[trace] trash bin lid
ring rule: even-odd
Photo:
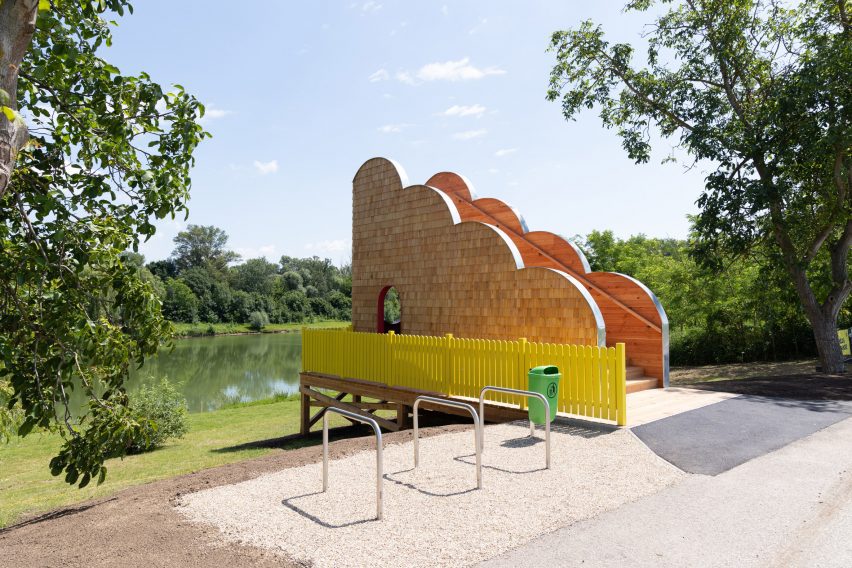
[[[557,366],[551,365],[544,365],[542,366],[538,366],[530,369],[529,372],[530,374],[545,375],[555,375],[559,374],[559,370]]]

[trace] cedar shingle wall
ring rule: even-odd
[[[403,334],[440,335],[451,332],[457,337],[504,339],[527,338],[531,341],[596,344],[598,335],[594,314],[585,297],[561,274],[542,268],[516,269],[516,262],[509,247],[495,230],[480,223],[468,222],[454,225],[450,210],[439,192],[426,186],[413,186],[403,189],[396,169],[391,162],[377,157],[364,164],[353,181],[353,269],[352,310],[353,326],[356,331],[376,331],[378,295],[385,286],[394,285],[400,295]]]

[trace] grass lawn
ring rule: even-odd
[[[126,487],[264,455],[279,450],[266,448],[227,449],[241,444],[279,437],[297,432],[299,427],[299,397],[290,397],[237,405],[206,413],[189,414],[189,433],[182,439],[169,441],[165,446],[153,452],[107,461],[108,473],[105,483],[98,487],[93,483],[83,490],[67,485],[62,476],[54,478],[49,474],[48,463],[61,444],[60,437],[54,434],[34,433],[23,439],[14,439],[7,445],[0,444],[0,527],[14,523],[22,517],[93,498],[106,496]],[[347,424],[341,417],[332,415],[329,422],[335,426]],[[292,447],[305,444],[297,440]]]
[[[250,328],[248,324],[224,323],[173,323],[177,337],[192,337],[196,336],[230,334],[263,333],[275,333],[297,331],[304,327],[317,328],[341,328],[350,325],[349,321],[329,320],[303,323],[268,324],[263,330],[259,332]]]

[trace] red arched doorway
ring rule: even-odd
[[[377,333],[385,333],[392,331],[397,334],[401,334],[401,304],[398,291],[394,286],[388,285],[383,288],[378,296],[377,309]]]

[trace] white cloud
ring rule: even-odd
[[[228,115],[232,113],[232,111],[222,109],[214,108],[208,108],[205,113],[205,117],[211,119],[216,119],[221,118]]]
[[[212,104],[211,105],[206,106],[204,116],[200,118],[198,122],[203,125],[215,120],[220,119],[233,113],[232,111],[219,108]],[[162,109],[159,105],[163,101],[158,101],[157,110],[162,113],[166,111],[165,104],[164,102]]]
[[[474,35],[480,31],[487,23],[487,19],[483,18],[482,18],[479,23],[469,30],[468,33],[470,35]]]
[[[351,241],[347,239],[337,239],[333,240],[328,240],[305,244],[305,249],[311,251],[323,253],[338,253],[347,251],[351,249]]]
[[[276,252],[276,247],[271,244],[266,245],[262,245],[258,247],[235,247],[234,251],[238,253],[243,259],[250,259],[264,257],[268,260],[273,261],[277,261],[279,256]]]
[[[405,123],[399,123],[395,124],[389,124],[379,127],[378,131],[386,134],[395,133],[400,133],[404,129],[412,125]]]
[[[414,73],[407,71],[398,72],[395,77],[401,82],[414,85],[419,81],[423,82],[444,80],[449,81],[477,80],[489,76],[506,74],[505,70],[493,66],[485,68],[479,68],[470,64],[470,59],[466,57],[456,61],[439,62],[426,64]]]
[[[470,116],[481,117],[483,113],[487,110],[484,106],[477,104],[468,106],[464,105],[454,105],[439,114],[446,116],[457,116],[461,117]]]
[[[503,157],[511,154],[516,152],[519,149],[515,148],[510,148],[506,149],[500,149],[495,152],[495,156],[498,157]]]
[[[488,169],[488,171],[490,174],[495,174],[499,173],[499,170],[495,168],[492,168]]]
[[[444,16],[448,16],[449,12],[448,7],[446,4],[444,4],[441,9],[441,11]]]
[[[397,80],[403,83],[412,85],[416,85],[417,83],[413,76],[412,76],[410,72],[404,71],[402,72],[397,72],[396,75]]]
[[[279,167],[277,160],[272,160],[268,162],[263,162],[256,160],[253,163],[254,168],[262,175],[265,175],[277,172]]]
[[[458,140],[467,140],[483,136],[487,133],[487,129],[480,129],[476,130],[470,130],[455,133],[452,137]]]
[[[369,76],[368,79],[371,82],[375,82],[384,81],[389,79],[389,75],[387,71],[383,67]]]
[[[361,12],[374,12],[382,8],[382,4],[376,2],[372,0],[365,2],[361,5]]]

